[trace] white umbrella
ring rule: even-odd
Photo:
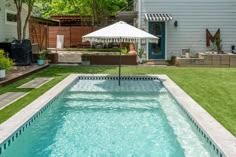
[[[124,42],[132,42],[136,43],[141,40],[145,40],[149,42],[158,42],[158,37],[157,37],[142,30],[128,24],[125,22],[121,21],[116,23],[98,30],[88,34],[82,37],[83,42],[87,41],[94,42],[98,42],[111,43],[115,42],[119,43]]]
[[[98,30],[88,34],[82,37],[82,41],[85,42],[87,41],[92,42],[114,43],[120,43],[125,42],[136,43],[142,40],[144,40],[147,42],[155,42],[157,43],[159,38],[142,30],[132,26],[126,23],[126,22],[121,21],[116,23]],[[121,64],[121,53],[120,53],[119,72],[119,86],[120,84],[120,76],[121,68],[120,70]]]

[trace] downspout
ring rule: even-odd
[[[138,28],[141,29],[141,8],[142,10],[141,5],[141,0],[138,0]]]
[[[141,5],[141,0],[138,0],[138,28],[141,29],[141,8],[142,10]],[[141,40],[139,40],[138,45],[138,49],[142,48],[141,47]]]

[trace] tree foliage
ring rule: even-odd
[[[50,2],[44,3],[36,3],[36,12],[41,12],[41,16],[46,18],[51,16],[52,15],[72,15],[91,16],[93,17],[95,22],[103,21],[106,17],[113,15],[114,15],[128,4],[128,0],[51,0]]]
[[[51,16],[52,15],[71,15],[92,16],[93,18],[94,23],[100,24],[101,23],[109,16],[114,15],[116,15],[117,11],[119,11],[126,7],[133,0],[14,0],[15,5],[17,10],[17,26],[18,40],[20,40],[25,39],[26,35],[26,30],[29,19],[32,12],[36,15],[39,16],[47,18]],[[22,8],[25,3],[28,7],[28,9],[27,16],[23,24],[23,30],[22,27]]]

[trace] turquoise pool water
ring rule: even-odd
[[[202,157],[215,156],[207,144],[191,123],[184,112],[168,92],[161,84],[158,80],[123,80],[120,88],[117,84],[116,80],[80,80],[65,92],[55,101],[51,105],[35,122],[29,127],[2,153],[1,157],[83,157],[122,157],[126,156],[135,157],[143,156],[152,157],[182,157],[186,156],[197,157]]]

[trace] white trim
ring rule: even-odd
[[[146,58],[147,56],[146,60],[149,60],[149,42],[146,42],[146,53],[147,51]],[[149,22],[147,22],[147,31],[149,34]]]
[[[148,53],[149,49],[149,43],[147,39],[146,41],[146,50],[147,54],[146,55],[147,59],[145,60],[149,60],[149,51]]]
[[[7,13],[16,14],[18,13],[15,11],[13,11],[5,9],[5,24],[13,25],[17,25],[17,22],[13,22],[7,21]]]
[[[167,60],[167,21],[165,21],[165,55],[164,59]]]

